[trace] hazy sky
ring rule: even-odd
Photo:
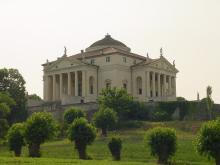
[[[213,88],[213,97],[214,101],[220,103],[220,0],[77,0],[0,0],[0,68],[6,67],[19,69],[26,81],[26,88],[29,93],[36,93],[41,96],[43,92],[42,76],[43,74],[41,64],[47,61],[45,59],[54,60],[63,54],[63,45],[67,46],[68,52],[68,56],[81,51],[97,40],[102,39],[107,32],[114,38],[123,42],[132,49],[131,51],[145,56],[148,51],[151,58],[159,58],[159,47],[163,47],[165,57],[171,62],[175,59],[176,65],[180,72],[177,75],[177,95],[182,96],[188,99],[196,99],[197,91],[200,93],[200,98],[205,97],[206,86],[210,84]]]

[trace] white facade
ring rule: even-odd
[[[65,51],[64,56],[54,61],[43,64],[44,70],[44,101],[60,101],[64,104],[72,104],[82,102],[95,102],[99,94],[103,88],[110,87],[124,88],[136,99],[142,101],[171,101],[176,99],[176,75],[178,71],[175,67],[175,64],[172,64],[165,59],[162,54],[159,59],[153,59],[132,53],[128,47],[119,41],[112,39],[110,35],[106,35],[104,39],[98,41],[93,44],[84,51],[78,54],[71,56],[67,56]]]

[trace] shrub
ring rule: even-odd
[[[113,137],[109,143],[108,142],[108,146],[113,158],[113,160],[120,160],[121,158],[121,156],[122,142],[120,138]]]
[[[165,111],[155,111],[154,113],[153,111],[152,120],[155,121],[169,121],[170,119],[170,118],[169,114]]]
[[[108,108],[101,108],[100,110],[95,113],[93,117],[93,121],[95,125],[97,128],[101,128],[102,130],[102,134],[103,136],[107,136],[107,131],[108,129],[113,127],[113,125],[114,127],[117,121],[117,116],[116,111],[115,113],[112,109]]]
[[[21,154],[22,145],[23,147],[25,144],[24,137],[24,133],[25,129],[24,124],[20,123],[15,123],[17,124],[13,124],[9,130],[8,133],[7,137],[9,145],[9,149],[14,152],[16,154],[14,155],[19,157]]]
[[[75,147],[78,151],[79,157],[81,159],[88,159],[88,154],[87,156],[86,149],[87,145],[90,145],[95,140],[96,134],[95,128],[90,124],[88,122],[85,118],[78,118],[74,120],[74,121],[70,126],[68,134],[70,140],[75,142]]]
[[[86,117],[86,115],[82,110],[81,108],[75,107],[69,107],[69,108],[65,110],[64,115],[64,121],[69,124],[71,124],[76,118],[85,117]]]
[[[177,144],[176,143],[177,139],[175,131],[173,129],[169,128],[156,127],[148,131],[145,137],[145,141],[150,148],[151,150],[151,155],[158,157],[158,163],[167,163],[171,156],[173,156],[175,153]]]
[[[215,120],[207,122],[201,127],[196,140],[196,148],[199,154],[206,156],[211,157],[215,159],[216,165],[220,165],[220,118],[216,119],[218,120]]]
[[[53,137],[53,135],[55,135],[56,128],[56,124],[51,114],[46,112],[37,112],[35,113],[34,113],[27,119],[26,124],[25,134],[25,138],[27,142],[29,151],[29,156],[32,157],[40,157],[40,144],[44,143],[45,141]]]

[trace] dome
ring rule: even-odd
[[[130,48],[129,48],[123,43],[119,41],[114,39],[108,34],[104,37],[104,38],[95,42],[86,49],[88,51],[100,49],[107,47],[115,47],[119,49],[130,51]]]

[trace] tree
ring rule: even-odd
[[[178,100],[176,101],[186,101],[186,99],[185,98],[180,96],[180,97],[175,98]]]
[[[124,117],[127,115],[123,115],[128,113],[131,107],[131,104],[133,100],[132,96],[129,95],[125,89],[109,88],[105,88],[107,89],[103,89],[98,99],[99,104],[104,108],[110,108],[117,112],[117,115],[118,113],[120,119],[126,118]]]
[[[46,141],[44,140],[47,140],[51,138],[55,135],[56,129],[56,123],[51,114],[47,112],[37,112],[35,113],[34,113],[27,119],[26,124],[25,134],[25,138],[27,142],[29,151],[29,156],[32,157],[40,157],[40,145]]]
[[[177,146],[176,142],[177,140],[176,134],[174,130],[170,128],[166,128],[158,127],[156,128],[154,128],[148,131],[145,137],[145,141],[150,148],[151,150],[151,155],[158,157],[158,162],[159,164],[163,164],[167,163],[171,156],[172,156],[175,154]]]
[[[14,105],[15,105],[15,104],[14,100],[7,95],[2,93],[0,93],[0,138],[4,138],[6,134],[9,127],[8,124],[7,118],[11,111],[10,107]]]
[[[218,120],[209,121],[202,125],[198,134],[195,145],[197,150],[199,154],[206,156],[211,157],[215,159],[216,165],[220,165],[220,118],[216,119]]]
[[[25,84],[25,82],[22,76],[17,69],[9,69],[3,68],[5,69],[0,69],[0,92],[6,93],[12,98],[13,98],[16,103],[17,104],[12,107],[12,113],[10,113],[9,118],[9,122],[12,123],[26,120],[27,115],[26,104]]]
[[[102,131],[102,135],[106,137],[107,135],[107,131],[108,129],[113,127],[117,122],[117,116],[116,112],[109,108],[101,108],[100,110],[95,113],[93,117],[93,121],[96,127],[101,129]]]
[[[207,109],[210,121],[213,117],[213,112],[212,111],[214,103],[211,97],[212,93],[212,87],[210,86],[209,85],[206,89],[206,95],[207,93],[206,101]]]
[[[119,160],[121,159],[121,155],[122,143],[121,139],[116,137],[113,137],[109,143],[108,142],[108,146],[113,158],[113,160]]]
[[[70,141],[74,141],[75,143],[75,147],[78,151],[80,160],[81,159],[88,159],[88,154],[87,156],[86,149],[87,145],[90,145],[95,140],[96,134],[95,128],[90,124],[88,122],[85,118],[78,118],[74,120],[74,121],[71,125],[69,129],[68,138],[69,136]]]
[[[69,124],[71,124],[76,118],[85,117],[86,117],[86,115],[82,110],[81,108],[75,107],[70,107],[66,109],[64,113],[64,121]]]
[[[12,151],[14,151],[15,155],[19,157],[21,155],[21,151],[22,147],[23,146],[25,145],[24,136],[25,127],[23,123],[16,123],[12,125],[9,130],[8,133],[7,137],[9,145],[9,149]]]
[[[32,95],[28,95],[28,99],[39,101],[43,100],[41,98],[41,97],[36,94],[30,94]]]

